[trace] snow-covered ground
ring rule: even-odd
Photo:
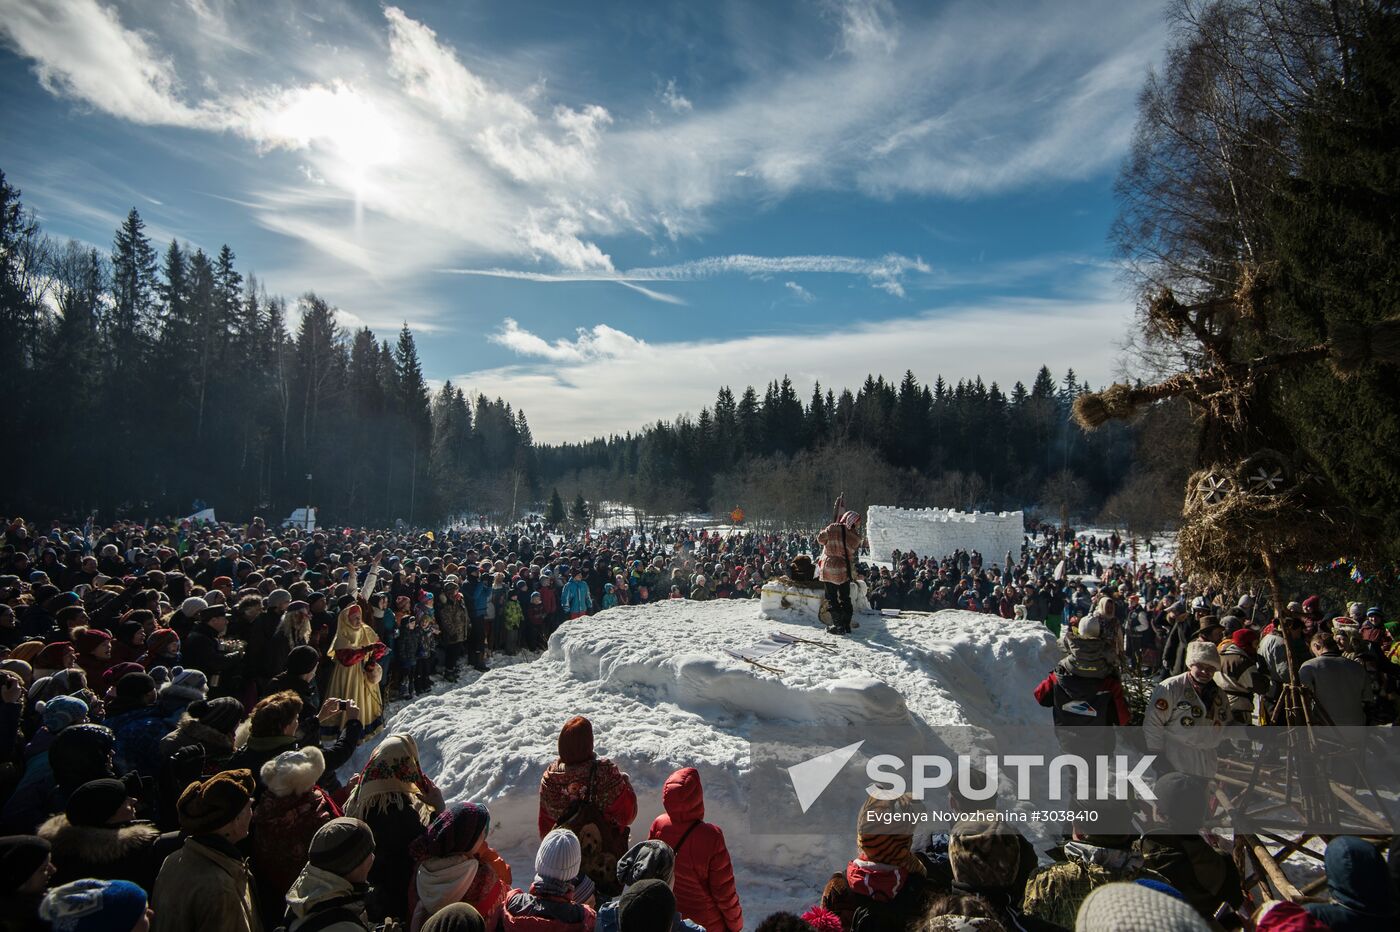
[[[662,811],[660,790],[668,774],[686,765],[700,769],[706,797],[706,818],[723,827],[736,867],[741,897],[750,926],[775,909],[801,909],[818,901],[822,884],[853,855],[854,838],[751,834],[744,782],[749,770],[749,736],[758,725],[819,725],[1044,723],[1031,691],[1057,656],[1051,638],[1042,626],[953,611],[893,618],[862,614],[858,636],[841,641],[835,654],[798,643],[784,648],[761,661],[782,673],[765,671],[727,654],[764,640],[776,631],[807,638],[826,636],[795,611],[765,618],[756,601],[673,602],[620,607],[563,625],[538,660],[504,665],[454,687],[445,686],[393,712],[388,730],[414,734],[427,771],[449,799],[482,801],[492,809],[492,843],[511,864],[517,881],[529,881],[537,839],[538,781],[556,755],[558,729],[572,714],[585,714],[593,723],[599,753],[616,761],[630,776],[639,798],[639,817],[632,830],[633,841],[646,837],[651,820]]]

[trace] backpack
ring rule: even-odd
[[[582,851],[581,865],[582,873],[592,879],[599,893],[599,899],[614,897],[621,893],[623,887],[617,878],[617,861],[628,849],[630,827],[616,827],[594,801],[594,785],[598,763],[595,759],[590,771],[587,797],[570,805],[553,827],[570,830],[579,840]]]

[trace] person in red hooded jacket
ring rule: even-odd
[[[662,840],[675,851],[674,890],[678,911],[682,917],[702,926],[708,932],[738,932],[744,927],[743,915],[736,889],[732,864],[722,831],[718,826],[704,821],[704,801],[700,775],[696,769],[688,767],[675,771],[664,784],[662,798],[665,811],[653,821],[648,838]]]

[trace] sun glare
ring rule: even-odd
[[[353,88],[345,85],[318,87],[307,89],[285,108],[279,116],[277,129],[281,134],[324,149],[338,160],[347,181],[358,190],[366,183],[371,170],[395,163],[400,152],[399,135],[391,121],[375,104]]]

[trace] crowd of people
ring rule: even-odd
[[[539,527],[445,531],[272,529],[256,519],[246,526],[118,523],[106,528],[7,523],[0,561],[0,929],[227,930],[473,930],[738,932],[746,926],[722,829],[706,821],[699,773],[688,767],[671,774],[646,841],[631,842],[639,805],[627,774],[595,750],[591,724],[579,716],[565,723],[539,791],[539,846],[531,879],[519,881],[490,843],[490,814],[482,804],[448,803],[423,769],[410,735],[382,735],[359,774],[342,773],[359,745],[382,730],[386,704],[488,668],[498,655],[542,650],[558,624],[616,605],[675,599],[750,598],[802,556],[831,557],[831,535],[621,529],[562,537]],[[1047,868],[1014,830],[983,824],[917,845],[911,836],[858,834],[855,855],[805,913],[769,915],[756,924],[766,931],[873,932],[880,929],[1208,928],[1231,880],[1203,839],[1074,837]],[[957,607],[1046,622],[1068,644],[1094,637],[1106,675],[1066,665],[1047,689],[1073,689],[1080,675],[1102,688],[1128,666],[1181,666],[1196,690],[1206,650],[1261,621],[1243,599],[1228,618],[1220,593],[1191,594],[1173,577],[1096,560],[1122,545],[1039,529],[997,567],[971,552],[931,560],[900,553],[879,573],[861,562],[858,518],[839,521],[846,576],[870,582],[872,603],[915,608]],[[1270,907],[1277,928],[1348,929],[1392,909],[1390,879],[1374,883],[1379,854],[1339,838],[1326,851],[1334,902],[1301,925],[1289,904]],[[1314,599],[1275,624],[1271,637],[1331,637],[1298,674],[1327,700],[1341,660],[1373,643],[1384,657],[1391,633],[1378,613],[1323,623]],[[1268,697],[1224,654],[1211,672],[1230,670],[1229,684]],[[1362,699],[1363,720],[1383,720],[1384,689]],[[1157,866],[1140,874],[1117,869],[1140,858]],[[1201,796],[1184,771],[1182,798]],[[1170,925],[1122,924],[1139,914]],[[1077,643],[1066,657],[1094,661]]]

